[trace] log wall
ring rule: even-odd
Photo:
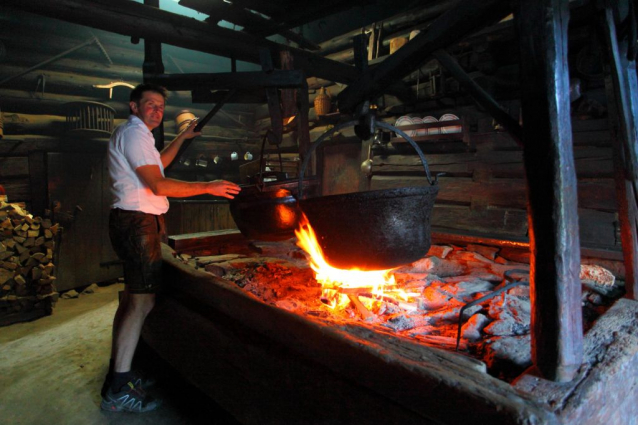
[[[435,231],[525,241],[528,236],[526,188],[522,150],[507,133],[493,130],[490,118],[469,107],[448,111],[413,113],[414,116],[432,115],[437,117],[446,112],[453,112],[461,116],[466,114],[470,128],[469,143],[464,142],[460,132],[458,140],[433,141],[419,144],[425,155],[432,175],[442,173],[438,180],[440,188],[432,218]],[[607,119],[579,120],[574,118],[572,125],[575,161],[578,179],[578,200],[581,242],[584,247],[617,251],[621,249],[613,176],[612,154]],[[378,190],[428,184],[419,158],[407,143],[392,142],[382,153],[373,154],[372,176],[369,180],[360,169],[360,164],[366,159],[368,142],[358,142],[349,128],[324,148],[324,194],[346,193],[361,190]],[[320,121],[312,133],[314,140],[329,128]],[[397,118],[386,118],[386,122],[393,124]]]
[[[65,290],[121,276],[121,267],[110,247],[107,229],[109,206],[108,177],[103,160],[106,150],[106,136],[88,132],[71,135],[66,127],[65,103],[86,100],[109,105],[116,110],[114,126],[122,123],[128,116],[129,87],[114,87],[110,97],[108,89],[93,87],[119,81],[135,85],[143,81],[144,43],[136,45],[127,37],[34,15],[7,8],[0,11],[0,81],[16,76],[37,65],[96,36],[104,49],[93,43],[0,85],[0,107],[4,120],[4,137],[0,142],[0,182],[12,202],[24,202],[31,213],[41,215],[59,200],[61,217],[66,220],[62,234],[58,289]],[[171,171],[173,177],[193,181],[220,179],[239,181],[239,165],[249,162],[242,159],[248,151],[258,160],[260,136],[253,129],[253,105],[227,104],[206,126],[202,135],[192,143],[182,159],[189,159],[189,164],[177,164]],[[235,228],[226,203],[179,203],[173,203],[168,219],[171,234]],[[169,47],[163,53],[167,73],[230,71],[230,60],[207,54]],[[164,125],[166,139],[170,141],[176,134],[175,116],[183,109],[188,109],[199,117],[205,116],[212,104],[192,104],[190,91],[169,92]],[[196,159],[208,161],[206,167],[195,167]],[[237,152],[240,160],[230,160],[232,152]],[[215,155],[223,159],[218,165],[213,162]],[[74,217],[76,204],[83,210]],[[247,67],[240,62],[239,71]]]

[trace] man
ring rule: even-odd
[[[140,84],[131,92],[129,105],[131,112],[129,119],[115,130],[109,142],[107,162],[111,183],[111,191],[114,197],[109,223],[109,232],[112,244],[119,258],[124,261],[125,290],[114,319],[111,360],[106,380],[103,387],[101,409],[111,411],[145,412],[158,408],[159,402],[147,395],[144,389],[148,382],[131,370],[131,365],[144,320],[154,306],[155,296],[161,282],[161,253],[160,242],[166,239],[163,215],[169,208],[167,197],[186,197],[204,194],[220,196],[231,199],[241,190],[237,184],[220,180],[209,182],[186,182],[164,177],[164,170],[175,158],[184,140],[198,136],[193,122],[159,153],[156,149],[151,131],[161,124],[165,108],[166,94],[164,87],[148,84]]]

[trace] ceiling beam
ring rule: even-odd
[[[150,82],[164,86],[166,89],[178,91],[183,90],[192,90],[195,88],[213,90],[227,90],[236,89],[241,90],[260,89],[272,87],[277,88],[297,88],[302,86],[304,81],[304,76],[300,71],[294,70],[273,70],[267,73],[262,71],[248,72],[208,73],[182,74],[167,74],[149,75],[146,80]]]
[[[223,20],[243,27],[243,31],[258,36],[264,35],[255,33],[250,29],[255,26],[265,25],[271,21],[260,14],[254,13],[239,6],[235,3],[228,3],[224,2],[212,3],[208,0],[181,0],[179,4],[210,16],[205,21],[214,24]],[[319,46],[291,30],[285,29],[277,33],[289,40],[296,42],[300,48],[312,50],[320,50]]]
[[[339,108],[343,111],[352,111],[358,105],[368,99],[378,96],[391,84],[401,79],[419,67],[438,49],[443,49],[481,29],[507,16],[510,12],[509,2],[505,0],[462,0],[456,2],[450,9],[434,20],[428,28],[378,65],[370,70],[340,93],[338,97]]]
[[[231,30],[165,11],[128,0],[58,0],[54,2],[34,0],[6,0],[2,5],[57,19],[128,36],[142,38],[176,46],[259,64],[259,49],[268,49],[272,52],[290,51],[294,57],[295,67],[304,71],[306,77],[314,76],[336,82],[348,84],[356,80],[359,76],[357,70],[352,66],[327,59],[306,51],[277,43],[242,32]]]
[[[283,10],[276,15],[271,15],[270,21],[265,21],[258,25],[251,26],[249,32],[256,35],[268,36],[289,29],[347,10],[369,3],[367,0],[361,0],[346,2],[342,0],[330,0],[316,1],[312,0],[300,5],[298,2],[293,10]]]

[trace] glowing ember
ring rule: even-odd
[[[368,271],[355,268],[348,270],[340,269],[330,266],[324,257],[315,233],[304,214],[299,223],[299,227],[295,232],[298,240],[297,245],[310,255],[310,265],[315,273],[315,278],[322,286],[322,301],[333,308],[346,305],[351,302],[346,293],[357,294],[356,288],[362,289],[367,288],[370,293],[378,297],[382,297],[388,288],[396,286],[394,275],[390,273],[393,269]],[[369,303],[365,307],[370,307]]]

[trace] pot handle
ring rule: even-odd
[[[299,176],[298,189],[298,199],[303,199],[303,177],[312,155],[318,147],[323,141],[332,136],[336,132],[345,128],[359,124],[359,120],[354,120],[348,122],[342,123],[329,130],[320,136],[310,147],[304,159]],[[406,140],[416,151],[424,167],[427,179],[430,185],[437,185],[437,178],[432,180],[425,156],[417,144],[413,139],[401,130],[393,126],[382,121],[374,120],[374,128],[382,128],[391,131],[393,131]]]

